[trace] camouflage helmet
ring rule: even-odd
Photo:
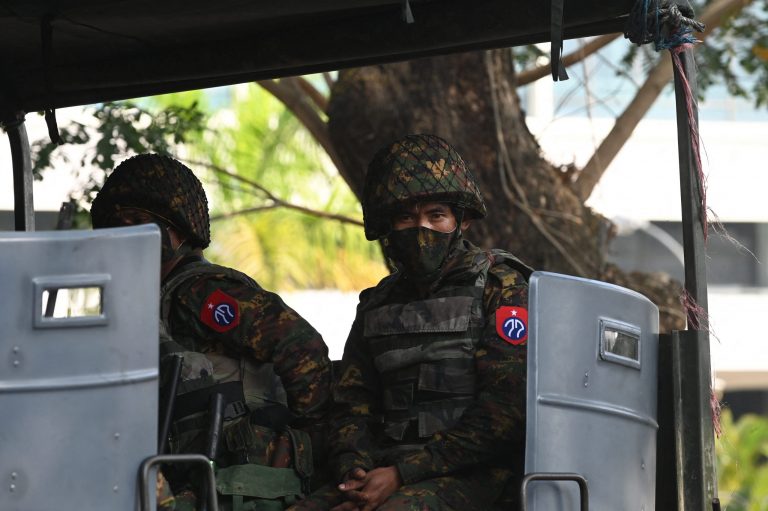
[[[390,230],[391,215],[404,203],[416,201],[445,202],[465,210],[465,218],[483,218],[486,214],[486,207],[475,181],[464,161],[454,148],[443,139],[434,135],[418,134],[408,136],[389,144],[377,152],[368,167],[363,195],[363,210],[366,239],[374,240],[386,235]]]
[[[207,198],[200,182],[189,168],[173,158],[156,154],[142,154],[126,160],[116,167],[93,202],[91,210],[93,228],[109,227],[111,220],[120,207],[130,207],[141,208],[169,221],[182,233],[189,237],[190,245],[205,248],[210,244],[210,230]]]

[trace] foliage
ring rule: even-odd
[[[768,511],[768,447],[768,418],[749,414],[734,422],[731,411],[726,409],[720,417],[724,433],[716,444],[720,498],[725,511]]]
[[[768,0],[752,2],[735,16],[728,19],[714,31],[704,44],[700,44],[696,48],[698,91],[701,98],[705,98],[708,89],[715,87],[724,87],[730,95],[750,99],[759,107],[768,106]],[[622,69],[627,69],[639,64],[644,71],[649,70],[658,60],[659,54],[653,51],[652,45],[637,46],[630,45],[622,60],[622,67],[617,69],[617,75],[623,74]],[[698,14],[716,0],[690,2]]]
[[[267,288],[285,290],[295,288],[334,288],[353,290],[372,285],[386,273],[378,247],[366,241],[360,226],[340,223],[304,213],[276,208],[275,201],[263,190],[248,184],[257,183],[281,200],[319,211],[329,211],[360,219],[361,211],[359,203],[324,153],[294,116],[274,97],[256,85],[240,86],[232,107],[235,117],[231,124],[221,126],[206,137],[205,152],[213,169],[225,168],[248,180],[247,182],[214,171],[219,185],[212,196],[217,216],[252,208],[259,211],[231,220],[221,219],[213,222],[214,238],[211,255],[253,275]]]
[[[69,151],[64,151],[57,145],[46,139],[36,141],[31,145],[33,170],[36,179],[42,179],[43,170],[57,163],[71,165],[78,182],[79,189],[73,192],[72,198],[80,208],[86,208],[100,188],[107,174],[114,166],[117,161],[138,153],[151,152],[170,154],[174,153],[174,148],[197,137],[204,129],[205,115],[195,101],[187,105],[172,104],[156,110],[130,102],[108,103],[86,108],[93,120],[88,123],[75,121],[60,129],[61,138]],[[71,161],[69,149],[73,146],[81,146],[83,150],[78,162]]]
[[[531,67],[537,64],[539,58],[543,57],[548,59],[549,55],[538,46],[534,45],[522,45],[524,46],[512,47],[512,54],[516,66],[523,68]]]
[[[707,27],[713,31],[703,44],[696,45],[697,81],[699,99],[705,100],[709,91],[724,89],[730,95],[751,101],[758,107],[768,107],[768,0],[745,0],[746,7],[738,9],[736,14],[724,20],[719,26]],[[656,66],[663,52],[655,52],[653,44],[639,46],[620,39],[615,42],[622,48],[621,57],[612,55],[613,49],[604,49],[589,57],[590,62],[600,61],[595,65],[606,65],[613,69],[616,76],[625,79],[615,86],[628,85],[638,89],[645,76]],[[533,67],[538,56],[549,57],[548,52],[543,52],[536,46],[513,48],[516,64],[523,68]],[[717,0],[700,0],[692,2],[697,17]],[[578,66],[570,66],[568,72],[578,82],[583,82],[577,71]],[[573,46],[573,41],[566,41],[566,49]],[[603,93],[604,98],[610,98],[615,94]],[[587,83],[577,83],[579,89]]]
[[[739,15],[732,18],[719,28],[717,36],[707,41],[697,53],[697,59],[699,74],[699,85],[704,89],[713,85],[723,84],[730,95],[754,99],[756,106],[768,106],[768,0],[753,3],[743,10]]]
[[[32,150],[35,175],[41,180],[45,169],[59,163],[73,166],[78,185],[70,197],[77,207],[75,226],[89,226],[87,209],[115,163],[132,155],[145,152],[171,154],[191,166],[205,183],[212,208],[214,240],[208,255],[217,262],[237,268],[254,276],[268,289],[319,288],[360,289],[373,284],[386,273],[378,248],[366,241],[361,228],[355,225],[343,225],[305,213],[283,210],[272,197],[310,209],[361,218],[359,203],[322,152],[297,120],[271,95],[254,85],[234,90],[245,91],[233,104],[235,119],[230,123],[225,119],[233,110],[226,110],[213,118],[201,108],[206,99],[202,91],[146,98],[138,102],[108,103],[87,108],[83,120],[70,123],[60,129],[67,152],[46,140],[33,142]],[[266,209],[259,214],[241,215],[237,211],[255,208]],[[234,213],[235,219],[214,219]],[[237,175],[247,178],[247,182],[237,179]]]

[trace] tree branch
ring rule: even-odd
[[[346,216],[320,211],[281,201],[282,202],[269,205],[259,206],[222,214],[211,216],[210,220],[215,221],[227,219],[237,216],[266,210],[275,209],[281,207],[298,211],[308,215],[330,220],[338,221],[342,223],[352,224],[356,226],[363,227],[363,222],[357,220]]]
[[[649,73],[645,81],[629,104],[617,119],[612,129],[600,144],[591,158],[578,174],[578,178],[574,185],[574,190],[582,201],[588,199],[602,175],[624,145],[664,88],[674,76],[669,52],[664,52],[655,66]],[[706,7],[699,19],[708,26],[705,31],[699,38],[704,41],[714,30],[730,17],[736,14],[753,0],[718,0]]]
[[[566,55],[562,59],[563,63],[566,67],[575,64],[601,49],[623,34],[618,33],[608,34],[595,37],[590,40],[577,50]],[[518,73],[516,83],[519,86],[523,86],[550,75],[552,70],[548,62],[547,64],[524,70]]]
[[[310,81],[303,77],[295,77],[299,86],[304,92],[323,113],[327,113],[328,100]]]
[[[323,77],[329,90],[331,90],[334,85],[336,81],[330,72],[323,72]]]
[[[358,226],[364,226],[363,222],[347,216],[313,209],[292,203],[279,198],[261,184],[244,177],[211,163],[199,161],[183,160],[187,163],[195,165],[203,166],[217,173],[225,175],[250,186],[262,193],[271,204],[253,207],[233,212],[218,215],[211,217],[211,221],[216,220],[229,218],[243,214],[281,207],[301,212],[316,217],[333,220]]]
[[[232,212],[224,213],[216,215],[211,215],[210,220],[211,222],[228,219],[245,214],[257,212],[274,209],[279,207],[275,204],[270,205],[258,206]]]
[[[286,106],[307,129],[313,137],[324,149],[339,172],[345,179],[348,174],[331,141],[326,123],[307,99],[306,95],[298,84],[297,80],[289,78],[284,78],[279,80],[265,80],[257,82]]]

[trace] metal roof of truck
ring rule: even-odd
[[[550,2],[543,0],[288,0],[266,2],[262,0],[79,0],[0,0],[0,116],[21,110],[25,112],[230,84],[475,49],[518,45],[549,40],[552,20]],[[563,35],[568,38],[622,31],[632,0],[564,0]],[[414,23],[407,23],[403,18],[406,7],[412,12]]]

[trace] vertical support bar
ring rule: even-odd
[[[675,412],[675,445],[677,456],[676,478],[678,482],[678,510],[685,511],[712,510],[717,491],[716,489],[714,439],[711,416],[709,380],[704,386],[697,375],[708,374],[709,367],[704,368],[700,365],[703,359],[702,352],[709,349],[707,332],[688,330],[673,333],[673,364],[675,376],[674,386]]]
[[[679,498],[679,509],[687,511],[712,509],[713,499],[716,495],[716,480],[714,454],[714,436],[711,407],[711,368],[708,327],[705,319],[702,330],[679,332],[677,347],[672,350],[679,357],[675,362],[679,394],[676,400],[676,427],[680,433],[677,437]],[[701,207],[702,185],[699,181],[693,142],[698,143],[698,137],[694,140],[691,132],[698,133],[698,115],[696,99],[697,84],[693,51],[689,48],[679,54],[682,64],[682,72],[673,64],[676,101],[683,237],[685,268],[685,290],[705,314],[708,309],[704,230]],[[702,323],[701,318],[694,318],[689,311],[689,325]],[[690,85],[691,97],[687,98],[684,80]],[[688,100],[692,104],[693,110],[689,125]]]
[[[655,509],[661,511],[679,511],[678,504],[678,486],[676,456],[676,440],[678,433],[676,426],[676,385],[677,377],[673,367],[673,334],[661,334],[659,338],[658,361],[658,387],[657,412],[659,427],[657,436],[656,465],[656,490]]]
[[[694,128],[690,127],[683,77],[673,62],[676,103],[681,200],[685,274],[685,289],[689,294],[704,311],[708,310],[706,263],[704,228],[700,220],[704,217],[701,210],[702,185],[699,181],[695,154],[693,148],[692,129],[698,130],[697,83],[695,66],[692,50],[688,49],[679,54],[683,67],[684,73],[691,90]]]
[[[14,192],[14,214],[16,231],[34,231],[33,180],[29,141],[24,122],[24,115],[20,114],[17,118],[4,124],[9,140],[12,157]]]

